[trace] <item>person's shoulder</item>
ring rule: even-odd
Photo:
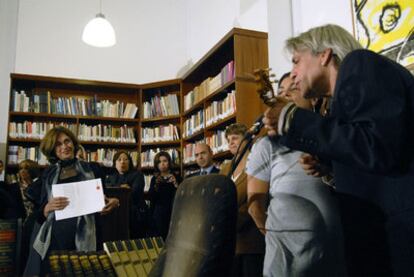
[[[359,72],[363,67],[363,72],[366,72],[366,74],[375,74],[379,72],[382,72],[388,76],[394,75],[394,77],[398,76],[402,76],[404,80],[410,84],[414,84],[414,78],[407,68],[385,56],[366,49],[358,49],[351,52],[344,58],[340,67],[340,75],[346,75],[351,74],[354,72]]]
[[[253,151],[256,151],[264,149],[270,149],[274,146],[278,145],[279,143],[279,138],[278,136],[274,137],[265,136],[260,138],[254,143],[253,148],[252,152]]]
[[[370,50],[366,49],[357,49],[348,53],[343,60],[343,62],[347,62],[346,61],[355,59],[359,60],[362,58],[378,58],[382,57],[381,55],[374,52]]]
[[[185,176],[186,179],[192,177],[200,175],[200,169],[196,171],[189,174]]]
[[[211,169],[210,173],[219,173],[220,171],[220,169],[215,166],[213,166],[212,171]]]
[[[57,164],[51,164],[47,166],[43,171],[41,175],[42,178],[49,176],[49,174],[50,174],[56,171],[57,169]]]
[[[143,178],[144,176],[142,172],[138,170],[134,169],[132,170],[131,170],[127,173],[127,177],[128,179],[132,179]]]
[[[382,55],[367,49],[358,49],[349,53],[345,57],[342,62],[342,66],[349,66],[353,67],[359,65],[366,67],[366,66],[377,67],[378,63],[380,63],[384,66],[389,65],[400,66],[394,61]]]

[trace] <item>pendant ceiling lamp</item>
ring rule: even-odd
[[[86,44],[96,47],[110,47],[116,44],[116,38],[114,29],[110,23],[105,17],[102,12],[102,0],[100,0],[100,8],[99,12],[96,17],[89,21],[83,30],[82,39]]]

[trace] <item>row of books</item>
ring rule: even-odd
[[[206,125],[207,127],[233,114],[236,112],[236,102],[235,91],[233,90],[232,92],[228,93],[226,97],[222,100],[217,101],[213,101],[205,110],[205,115]]]
[[[162,250],[164,246],[164,243],[161,237],[148,238],[122,241],[108,242],[104,242],[104,248],[118,277],[133,277],[137,276],[141,277],[148,276],[151,270]]]
[[[20,163],[22,161],[28,159],[38,162],[39,165],[47,165],[48,161],[45,155],[40,151],[40,147],[39,146],[31,147],[24,147],[16,145],[10,145],[8,148],[8,164],[12,165],[16,165]]]
[[[179,134],[178,127],[172,124],[167,124],[169,125],[163,125],[152,128],[148,127],[144,128],[142,128],[142,143],[149,143],[156,142],[169,141],[178,140],[180,139]]]
[[[225,84],[230,81],[234,80],[235,76],[234,65],[234,61],[231,61],[223,67],[218,75],[205,79],[199,86],[193,87],[195,88],[184,96],[184,110],[186,111],[190,109],[193,105],[201,101],[206,97],[217,90]]]
[[[133,103],[126,103],[118,101],[114,102],[110,102],[109,100],[98,100],[96,93],[93,97],[76,96],[64,97],[52,97],[50,91],[34,92],[29,95],[24,91],[13,90],[11,96],[11,110],[17,112],[25,112],[44,113],[68,115],[93,116],[106,117],[129,118],[135,118],[138,111],[137,105]]]
[[[116,274],[109,258],[105,251],[93,252],[59,251],[54,251],[49,255],[50,272],[50,276],[56,277],[65,276],[92,276],[103,276],[116,277]]]
[[[229,149],[227,140],[225,136],[225,131],[223,130],[217,130],[210,136],[205,139],[206,140],[206,144],[208,144],[213,152],[213,154],[217,154],[221,152],[227,151]]]
[[[141,167],[153,167],[154,165],[154,161],[155,155],[161,151],[167,152],[171,157],[173,165],[174,164],[180,164],[180,153],[176,148],[164,149],[156,148],[154,149],[150,149],[141,153]]]
[[[180,113],[177,94],[168,94],[163,96],[157,95],[151,98],[150,101],[143,102],[143,118],[148,119],[148,118],[159,117],[178,115]]]
[[[114,126],[102,124],[95,125],[93,126],[89,126],[85,124],[79,124],[79,130],[78,139],[82,141],[107,142],[133,143],[136,143],[135,132],[133,127],[128,127],[127,125],[119,126]]]
[[[94,141],[111,142],[132,143],[136,143],[135,132],[133,127],[129,127],[125,125],[119,127],[110,125],[100,124],[92,126],[85,124],[79,124],[79,133],[77,131],[77,125],[63,122],[37,122],[25,121],[23,122],[9,122],[9,136],[12,138],[21,138],[42,139],[49,130],[57,126],[62,126],[67,128],[75,134],[78,134],[78,139],[81,141]]]
[[[47,132],[49,130],[57,126],[62,126],[67,128],[75,134],[77,133],[77,126],[78,125],[64,122],[37,122],[26,121],[22,122],[9,122],[9,137],[14,138],[23,138],[38,139],[42,139]]]
[[[189,119],[185,120],[183,126],[183,137],[185,138],[190,136],[196,133],[204,128],[204,110],[201,110],[191,115]]]

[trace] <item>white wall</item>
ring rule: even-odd
[[[16,38],[17,22],[18,8],[19,0],[0,0],[0,94],[1,98],[0,105],[0,159],[4,161],[6,153],[6,148],[5,144],[7,133],[8,110],[9,104],[10,74],[14,69],[16,49]]]
[[[182,66],[185,60],[186,48],[185,19],[185,0],[102,0],[102,11],[114,27],[117,37],[117,44],[110,48],[95,48],[84,44],[81,40],[82,31],[87,22],[94,17],[99,10],[99,0],[20,0],[16,65],[16,72],[42,75],[135,83],[143,83],[172,78],[176,75],[177,68]]]
[[[272,0],[268,0],[269,9],[268,10],[268,14],[269,32],[268,36],[269,48],[269,65],[271,69],[272,67],[272,72],[276,74],[277,79],[281,77],[284,73],[290,71],[291,64],[288,56],[283,50],[285,40],[293,35],[292,22],[291,9],[291,5],[290,0],[280,0],[276,1]]]
[[[351,1],[349,0],[336,1],[326,0],[291,0],[293,11],[293,25],[295,35],[308,29],[322,24],[333,23],[341,26],[350,32],[353,33],[352,24]]]
[[[201,58],[227,33],[234,27],[249,29],[267,32],[267,28],[268,24],[267,19],[267,0],[211,0],[207,1],[203,0],[187,0],[187,9],[188,57],[187,63],[195,63]]]
[[[314,27],[324,24],[331,23],[340,25],[352,33],[352,23],[351,4],[350,0],[335,1],[329,0],[268,0],[269,46],[269,64],[277,78],[291,69],[290,55],[284,51],[284,43],[286,39]]]

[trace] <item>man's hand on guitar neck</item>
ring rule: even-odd
[[[277,100],[273,105],[273,106],[267,109],[264,114],[263,122],[268,131],[267,132],[269,136],[274,136],[278,135],[278,128],[279,118],[281,115],[283,108],[288,105],[291,105],[285,98],[281,97],[277,97],[276,96]]]

